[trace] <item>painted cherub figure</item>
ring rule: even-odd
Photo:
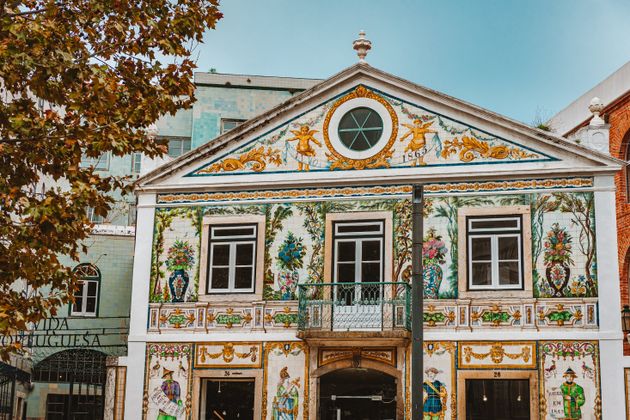
[[[298,171],[310,171],[310,165],[306,162],[306,158],[315,156],[315,151],[311,145],[311,141],[321,148],[322,144],[312,136],[319,130],[311,130],[308,125],[302,125],[299,130],[290,130],[295,136],[286,140],[289,142],[298,140],[298,144],[296,150],[298,154],[302,156],[302,160],[298,161]]]
[[[420,119],[414,119],[413,125],[405,123],[401,124],[410,130],[400,138],[400,141],[404,141],[411,136],[411,138],[404,152],[411,152],[417,155],[412,165],[427,165],[424,161],[424,156],[426,152],[426,140],[425,136],[430,133],[436,133],[436,131],[428,129],[434,122],[423,123]]]

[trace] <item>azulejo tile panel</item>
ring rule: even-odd
[[[338,97],[305,113],[282,126],[276,128],[222,155],[205,165],[191,172],[186,176],[214,176],[228,174],[281,173],[308,171],[353,170],[475,164],[551,161],[556,159],[548,155],[428,110],[377,91],[362,84]],[[354,154],[345,148],[338,138],[336,125],[332,123],[338,110],[344,109],[344,103],[359,99],[363,104],[370,103],[383,110],[381,115],[384,120],[382,141],[374,145],[374,151],[368,156]]]
[[[458,350],[458,369],[535,369],[537,361],[536,354],[536,342],[460,342]]]
[[[597,342],[587,341],[547,341],[539,343],[539,362],[540,366],[539,373],[541,380],[540,411],[542,420],[573,418],[578,419],[600,420],[601,416],[600,374],[599,365],[599,350]]]
[[[297,300],[297,285],[301,283],[320,283],[324,281],[324,240],[327,215],[332,213],[378,211],[392,213],[394,243],[391,281],[409,281],[411,270],[411,204],[409,198],[392,198],[366,198],[362,199],[215,205],[166,208],[157,208],[154,237],[150,289],[150,302],[173,303],[194,302],[198,300],[202,222],[204,216],[262,215],[265,219],[263,300]],[[531,218],[531,238],[533,298],[588,298],[597,296],[597,263],[596,258],[594,201],[592,192],[558,190],[554,192],[537,192],[517,194],[426,196],[424,211],[427,255],[424,274],[426,297],[432,299],[454,299],[458,297],[458,211],[462,208],[480,207],[529,206]],[[546,314],[547,322],[553,324],[565,317],[565,323],[578,323],[578,313],[566,306],[570,313]],[[291,271],[279,261],[282,251],[292,245],[302,250],[291,263]],[[185,264],[173,264],[173,255],[186,255]],[[510,323],[529,323],[529,318],[522,322],[510,315]],[[508,323],[507,314],[498,317],[502,324]],[[486,311],[484,322],[495,316]],[[435,319],[435,324],[447,321]]]
[[[189,343],[148,343],[147,350],[145,372],[145,389],[143,397],[143,418],[148,420],[157,418],[161,415],[166,415],[181,420],[191,418],[192,397],[192,369],[193,345]]]
[[[285,418],[299,420],[309,420],[308,404],[309,400],[308,375],[308,347],[303,342],[267,342],[264,346],[264,353],[265,367],[263,375],[263,383],[262,416],[263,420],[272,420]]]
[[[262,364],[262,343],[258,342],[224,342],[222,343],[200,343],[196,344],[195,355],[195,368],[260,368]]]
[[[192,331],[203,333],[211,331],[235,332],[242,333],[244,329],[249,331],[264,330],[284,330],[297,328],[298,317],[297,310],[297,301],[289,302],[257,302],[250,304],[227,306],[223,304],[213,304],[200,302],[194,303],[170,304],[150,304],[149,313],[149,332],[158,332],[162,333]]]

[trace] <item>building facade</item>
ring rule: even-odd
[[[59,309],[58,315],[37,325],[25,340],[25,345],[29,346],[33,369],[32,386],[24,388],[21,383],[29,383],[28,378],[17,382],[17,392],[13,393],[15,401],[16,413],[26,412],[26,418],[33,420],[70,418],[74,416],[87,416],[91,418],[122,419],[124,411],[124,393],[126,377],[126,361],[135,237],[136,197],[117,194],[114,206],[106,217],[100,217],[89,210],[91,221],[96,225],[86,244],[89,252],[82,254],[78,264],[69,260],[64,261],[81,273],[82,281],[75,304]],[[155,129],[158,139],[168,145],[168,157],[152,161],[139,154],[117,157],[106,154],[97,159],[84,159],[83,165],[94,165],[103,176],[129,176],[133,179],[159,165],[169,161],[209,141],[243,121],[276,105],[318,81],[306,79],[196,73],[195,78],[197,101],[192,108],[162,119],[157,123]],[[12,387],[0,388],[0,396],[12,393]],[[44,189],[53,184],[43,180],[38,188]],[[14,375],[16,370],[7,365],[6,375]],[[202,130],[203,136],[194,134]]]
[[[605,152],[618,159],[626,162],[630,160],[630,62],[629,62],[574,101],[550,120],[550,127],[572,141],[585,142],[591,146]],[[621,305],[629,305],[630,269],[630,189],[629,174],[627,166],[615,176],[616,194],[616,207],[620,293],[621,297]],[[630,380],[630,346],[627,339],[624,342],[624,363],[626,375],[626,392],[627,418],[630,418],[630,396],[628,392]],[[597,113],[594,118],[592,112]]]
[[[125,407],[126,419],[268,419],[411,418],[410,321],[413,308],[410,301],[412,185],[424,184],[424,358],[425,374],[423,387],[425,418],[556,418],[613,419],[623,412],[623,372],[617,367],[623,348],[618,307],[619,286],[616,254],[614,176],[622,166],[613,158],[358,63],[141,178],[137,184],[138,212]]]

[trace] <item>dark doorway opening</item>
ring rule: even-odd
[[[335,371],[322,376],[319,381],[319,396],[320,420],[396,420],[396,378],[378,371],[360,368],[348,368]]]
[[[106,354],[98,351],[86,349],[70,349],[53,354],[36,365],[33,371],[33,381],[63,384],[67,384],[68,393],[64,394],[49,394],[46,403],[46,420],[100,420],[104,418],[104,390],[106,374]]]
[[[530,392],[528,379],[503,379],[499,380],[489,379],[471,379],[466,381],[466,420],[485,420],[489,419],[498,420],[530,420],[530,400],[529,396]]]
[[[226,380],[210,379],[204,381],[205,393],[205,404],[201,408],[200,418],[204,420],[253,420],[254,416],[254,407],[255,383],[253,379],[249,380]]]

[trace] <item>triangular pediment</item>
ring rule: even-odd
[[[495,171],[505,173],[542,170],[553,171],[593,168],[614,170],[620,166],[616,160],[560,138],[431,90],[418,86],[365,65],[356,65],[220,137],[141,178],[139,185],[153,184],[174,185],[214,183],[213,179],[238,183],[241,176],[257,177],[264,174],[270,175],[266,180],[286,181],[296,179],[329,180],[355,176],[351,172],[369,173],[378,170],[387,170],[389,174],[436,176],[440,173],[461,174],[472,173],[466,167],[475,166],[476,173]]]
[[[421,106],[387,94],[367,85],[360,84],[247,142],[219,155],[214,159],[190,172],[186,176],[213,176],[226,174],[279,173],[400,168],[493,163],[514,163],[546,161],[555,159],[541,151],[519,144]],[[359,109],[356,116],[350,112]]]

